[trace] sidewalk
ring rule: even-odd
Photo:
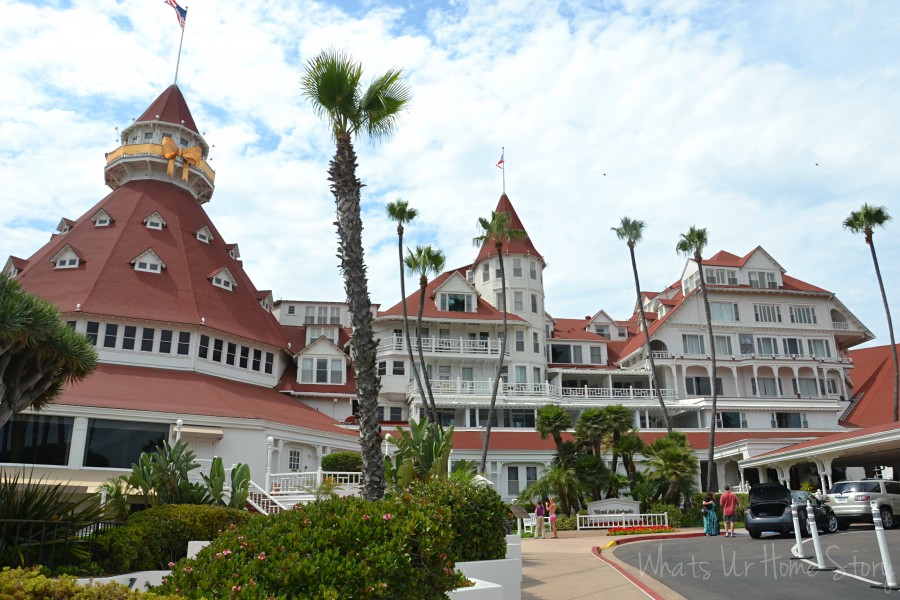
[[[607,537],[604,530],[585,532],[560,532],[560,539],[522,539],[523,575],[521,600],[575,600],[613,597],[617,600],[646,600],[652,598],[670,600],[683,600],[683,597],[664,586],[646,577],[642,579],[646,592],[619,571],[617,567],[629,571],[630,567],[616,560],[612,551],[606,549],[600,559],[591,551],[596,547],[602,547],[612,541],[629,543],[628,536]],[[673,535],[698,533],[702,536],[702,530],[694,528],[683,528],[676,534],[657,534],[651,537],[668,537]],[[633,536],[644,540],[652,536]]]

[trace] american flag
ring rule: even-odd
[[[501,156],[498,162],[496,163],[496,167],[503,169],[504,167],[504,160],[505,150],[501,151]]]
[[[187,14],[187,10],[178,5],[177,0],[164,0],[165,3],[172,7],[176,12],[177,18],[180,26],[184,30]]]

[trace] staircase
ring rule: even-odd
[[[247,501],[248,509],[252,510],[259,513],[268,515],[275,514],[285,510],[289,510],[293,507],[293,503],[289,503],[277,499],[263,489],[254,482],[250,481],[249,491]]]

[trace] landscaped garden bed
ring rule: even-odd
[[[668,526],[630,526],[628,527],[619,527],[609,528],[607,531],[607,536],[621,536],[645,534],[666,533],[677,532],[678,529]]]

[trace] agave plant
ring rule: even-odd
[[[40,478],[35,481],[30,473],[26,479],[24,473],[3,471],[0,475],[0,557],[5,565],[25,565],[33,557],[51,557],[56,560],[67,558],[82,560],[88,557],[86,545],[88,538],[79,536],[78,532],[86,526],[99,520],[103,511],[91,495],[77,500],[74,491],[68,490],[66,485],[61,483],[51,484]]]
[[[446,430],[438,423],[426,420],[419,422],[410,419],[408,428],[397,428],[398,436],[388,435],[388,440],[399,449],[393,457],[388,456],[384,457],[385,474],[389,484],[393,489],[403,489],[415,480],[421,480],[447,477],[452,443],[453,425]]]

